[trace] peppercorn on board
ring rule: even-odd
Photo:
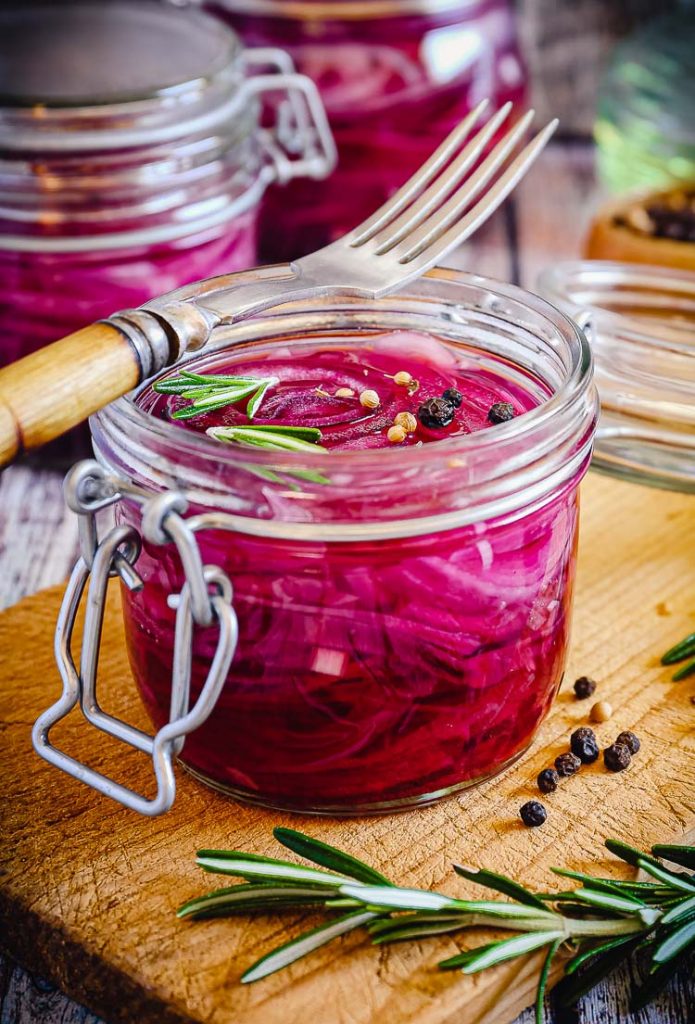
[[[641,845],[680,838],[695,827],[695,678],[674,684],[658,655],[695,627],[695,498],[619,482],[590,473],[583,486],[583,510],[573,638],[566,682],[531,751],[502,776],[431,807],[398,815],[345,821],[291,816],[236,805],[179,773],[177,801],[171,813],[151,822],[133,815],[40,761],[30,749],[30,724],[60,690],[52,657],[52,631],[61,594],[59,587],[38,594],[0,616],[2,720],[3,844],[0,854],[0,944],[26,965],[46,976],[110,1021],[302,1024],[318,1012],[321,1023],[507,1024],[532,1000],[540,960],[531,956],[470,977],[436,971],[437,962],[466,946],[464,934],[376,949],[359,932],[321,950],[287,970],[252,986],[240,986],[239,975],[259,956],[310,925],[311,916],[235,918],[190,924],[174,918],[180,901],[228,883],[194,868],[195,848],[228,847],[283,857],[270,832],[276,824],[292,825],[363,858],[398,882],[479,898],[484,892],[452,874],[453,859],[507,873],[538,889],[557,887],[550,865],[623,873],[601,844],[610,835]],[[569,732],[588,723],[590,706],[601,699],[614,707],[611,719],[592,725],[603,748],[625,729],[633,730],[643,742],[628,771],[607,773],[601,759],[562,781],[556,792],[541,796],[534,782],[539,771],[568,749]],[[146,729],[148,724],[132,685],[122,640],[118,591],[112,589],[100,667],[103,705]],[[60,744],[133,787],[152,790],[151,769],[144,755],[127,753],[74,718],[55,731]],[[517,815],[520,805],[539,796],[548,810],[547,822],[537,829],[524,828]],[[576,700],[571,683],[579,675],[591,675],[599,684],[590,700]]]

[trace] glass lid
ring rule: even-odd
[[[47,5],[28,3],[0,6],[0,103],[6,106],[28,106],[34,104],[49,106],[113,104],[165,93],[187,91],[224,73],[242,48],[234,33],[200,10],[176,8],[149,0],[100,0],[101,2]]]

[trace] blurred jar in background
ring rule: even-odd
[[[695,183],[695,6],[691,0],[682,0],[680,9],[644,23],[616,46],[601,84],[594,135],[598,148],[598,170],[603,181],[612,191],[621,192],[636,189],[662,188],[670,183]]]
[[[324,183],[295,182],[281,195],[271,188],[264,204],[261,223],[261,256],[270,261],[287,260],[329,243],[366,218],[415,171],[457,122],[484,97],[490,97],[492,110],[508,100],[519,102],[525,98],[525,75],[517,44],[512,8],[508,0],[211,0],[205,5],[234,27],[248,46],[281,46],[291,54],[298,68],[318,84],[339,150],[338,170]]]
[[[335,152],[315,85],[290,72],[284,53],[251,54],[231,30],[201,10],[172,8],[146,0],[91,1],[53,7],[19,3],[0,8],[0,362],[7,363],[94,320],[201,278],[252,267],[257,261],[256,230],[260,202],[268,183],[300,174],[319,176],[330,172]],[[282,130],[260,128],[262,96],[270,88],[283,114]],[[271,66],[273,75],[253,76]]]

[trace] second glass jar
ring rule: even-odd
[[[318,85],[340,151],[337,172],[324,184],[294,182],[287,194],[270,190],[261,221],[261,253],[270,262],[291,259],[329,243],[364,220],[422,164],[445,136],[481,99],[488,97],[494,110],[507,101],[522,102],[525,95],[525,74],[516,40],[513,10],[507,0],[286,0],[212,0],[206,6],[227,20],[250,46],[279,45],[291,54],[298,68]]]

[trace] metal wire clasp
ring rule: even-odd
[[[232,584],[220,567],[203,565],[195,534],[181,514],[187,510],[184,495],[169,493],[150,499],[129,494],[143,505],[142,533],[150,544],[176,544],[186,579],[180,593],[171,594],[167,603],[176,610],[174,649],[169,722],[152,737],[100,708],[97,695],[97,669],[109,577],[118,575],[131,590],[144,586],[135,566],[141,550],[141,536],[132,526],[115,526],[99,542],[95,513],[121,499],[120,482],[109,476],[100,464],[91,460],[76,464],[65,481],[66,502],[79,516],[80,555],[69,580],[56,624],[54,652],[64,689],[59,700],[38,718],[31,735],[36,752],[44,759],[103,794],[144,815],[155,816],[169,810],[176,794],[172,760],[182,749],[186,735],[202,724],[213,710],[227,676],[236,649],[239,625],[232,604]],[[79,704],[85,719],[98,729],[151,756],[158,790],[150,800],[84,764],[51,744],[49,730]],[[206,681],[194,706],[189,709],[194,628],[215,625],[219,630],[218,642]],[[72,650],[74,626],[86,590],[86,609],[78,669]]]

